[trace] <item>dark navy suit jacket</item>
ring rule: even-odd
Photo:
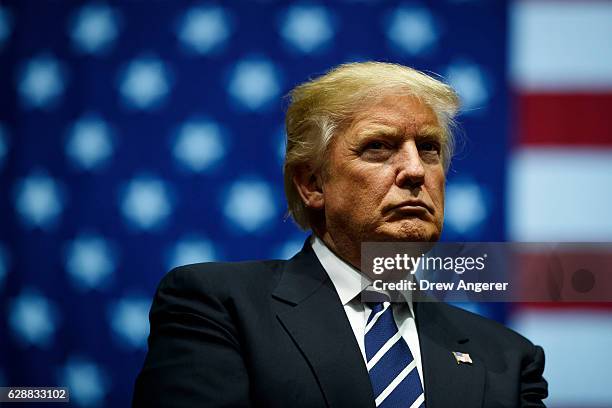
[[[301,252],[287,262],[278,260],[237,263],[210,263],[189,265],[174,269],[160,283],[150,314],[151,331],[148,344],[149,348],[143,368],[136,381],[133,407],[329,407],[374,408],[374,399],[368,373],[358,345],[335,288],[307,242]],[[472,407],[542,407],[548,385],[542,376],[544,364],[543,350],[518,334],[491,320],[443,303],[415,302],[414,306],[421,351],[427,408]],[[452,354],[453,350],[470,354],[473,364],[458,364]]]

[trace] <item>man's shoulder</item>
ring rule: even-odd
[[[210,262],[190,264],[173,268],[162,279],[159,286],[160,289],[168,289],[202,291],[209,293],[225,293],[243,289],[253,289],[259,287],[268,287],[277,281],[280,272],[287,261],[283,260],[262,260],[258,261],[228,262]]]

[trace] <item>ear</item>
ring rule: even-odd
[[[324,195],[321,183],[321,178],[316,174],[307,166],[302,166],[297,168],[293,178],[293,182],[303,201],[308,208],[317,209],[324,209]]]

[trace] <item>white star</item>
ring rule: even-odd
[[[222,139],[224,131],[216,123],[203,119],[186,122],[179,128],[177,139],[174,145],[173,151],[174,157],[194,172],[200,172],[205,170],[220,160],[225,154],[225,150]]]
[[[272,191],[267,183],[259,181],[237,181],[231,185],[224,208],[224,215],[236,226],[247,232],[254,232],[272,219],[276,212]]]
[[[197,236],[190,236],[182,239],[176,243],[170,254],[168,269],[171,269],[178,266],[196,263],[214,261],[216,258],[216,252],[212,243],[207,239]]]
[[[120,92],[126,105],[131,108],[146,110],[153,109],[161,105],[170,90],[169,75],[168,70],[162,61],[153,57],[143,57],[131,61],[123,73],[120,80]]]
[[[111,132],[109,127],[105,121],[95,115],[91,115],[82,118],[75,122],[70,131],[69,138],[66,147],[66,153],[71,160],[79,167],[86,170],[92,170],[103,164],[113,153],[113,146],[111,142]]]
[[[70,35],[76,49],[83,53],[90,54],[100,54],[109,50],[117,36],[118,32],[117,24],[118,16],[116,11],[104,4],[89,4],[80,8],[74,17],[71,24]]]
[[[71,242],[68,248],[66,259],[66,269],[74,282],[80,287],[84,289],[92,289],[101,285],[114,272],[115,268],[114,252],[107,241],[102,237],[94,235],[81,235]]]
[[[125,190],[121,204],[121,209],[124,216],[131,224],[140,229],[147,230],[153,229],[159,227],[171,213],[172,208],[169,200],[166,186],[161,180],[148,177],[137,177],[129,182]]]
[[[9,258],[9,254],[5,247],[0,245],[0,287],[2,286],[6,275],[8,273],[10,260]]]
[[[201,54],[206,54],[215,50],[223,46],[231,34],[229,18],[224,10],[220,7],[209,6],[205,7],[196,7],[192,8],[185,13],[179,28],[178,36],[183,45],[194,52]]]
[[[0,6],[0,47],[4,46],[4,43],[8,38],[11,34],[13,26],[12,16],[6,8]]]
[[[401,50],[411,56],[418,55],[428,51],[436,44],[438,37],[436,26],[433,16],[428,9],[420,7],[400,7],[393,12],[389,26],[387,30],[387,36],[391,42]]]
[[[237,63],[232,73],[228,87],[229,92],[236,102],[237,102],[245,108],[251,110],[259,110],[279,94],[280,90],[277,77],[276,69],[272,63],[263,59],[252,59],[250,60],[244,60]]]
[[[44,347],[50,345],[53,336],[56,329],[57,318],[56,307],[52,304],[44,297],[34,291],[26,290],[11,302],[9,313],[9,325],[18,338],[23,341],[25,345],[34,345],[40,347]]]
[[[148,298],[132,297],[128,297],[118,301],[110,310],[110,323],[113,330],[128,346],[136,349],[145,347],[147,337],[149,334],[149,328],[148,315],[150,307],[150,302]]]
[[[44,173],[40,172],[31,175],[22,180],[17,184],[15,205],[17,210],[25,224],[31,227],[47,228],[53,226],[57,218],[62,211],[63,207],[62,200],[59,187],[55,181]]]
[[[327,9],[321,6],[291,6],[288,10],[283,24],[281,28],[281,34],[286,41],[303,53],[311,53],[318,50],[333,38],[334,32],[332,26],[332,22]]]
[[[9,147],[9,142],[7,132],[2,124],[0,124],[0,169],[1,169],[4,163],[4,158],[6,157]]]
[[[452,230],[460,234],[469,234],[487,218],[488,212],[485,203],[484,193],[479,185],[471,181],[459,181],[461,182],[449,183],[446,189],[445,221]]]
[[[108,381],[107,377],[95,362],[79,357],[71,357],[67,362],[62,371],[61,380],[61,384],[69,388],[70,392],[70,400],[80,406],[86,407],[95,406],[99,406],[105,397]]]
[[[484,108],[490,96],[487,84],[489,82],[484,72],[475,64],[465,61],[457,61],[449,66],[446,73],[449,84],[457,91],[461,98],[462,102],[462,108],[467,114],[476,110]]]
[[[48,108],[58,100],[63,94],[65,85],[64,80],[63,69],[60,63],[54,58],[50,56],[43,56],[33,58],[26,63],[19,76],[18,85],[18,89],[23,105],[29,108]]]

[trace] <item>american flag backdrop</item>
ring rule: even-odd
[[[300,248],[306,235],[287,219],[282,183],[284,95],[295,85],[342,62],[366,60],[392,61],[439,74],[459,91],[463,104],[458,153],[448,174],[444,239],[448,241],[612,241],[612,1],[538,0],[510,2],[477,0],[288,2],[268,0],[232,2],[0,0],[0,386],[69,386],[72,405],[82,407],[129,406],[135,376],[142,365],[148,332],[147,312],[158,281],[173,266],[201,261],[288,258]],[[551,396],[550,407],[612,407],[612,306],[606,304],[569,306],[481,304],[470,308],[511,325],[545,347]]]
[[[509,75],[512,93],[511,142],[506,171],[506,212],[507,238],[516,241],[549,241],[612,242],[612,41],[612,1],[523,1],[512,4],[509,17]],[[545,375],[550,384],[550,405],[573,407],[612,407],[612,353],[608,352],[612,346],[612,303],[569,305],[548,303],[541,305],[517,305],[510,317],[510,324],[534,341],[544,346],[547,358]]]

